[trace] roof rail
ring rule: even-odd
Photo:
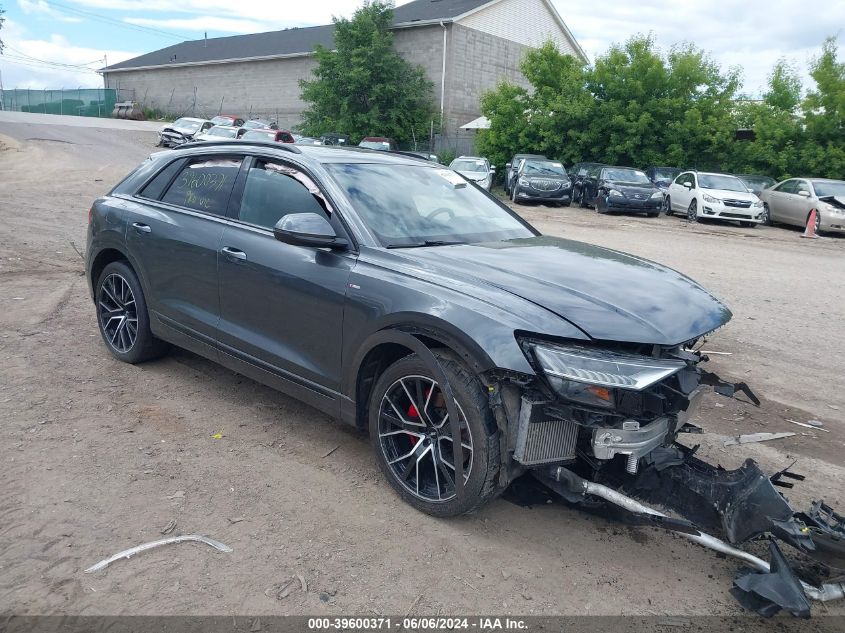
[[[387,153],[397,155],[399,155],[411,158],[428,162],[433,162],[429,159],[419,155],[421,153],[434,153],[428,152],[416,152],[405,150],[387,150]],[[375,151],[385,151],[383,150],[372,150]]]
[[[207,147],[213,147],[226,146],[233,147],[256,146],[266,147],[285,151],[296,154],[302,154],[300,148],[290,143],[281,143],[274,141],[231,139],[230,140],[212,141],[190,141],[177,146],[172,149]]]

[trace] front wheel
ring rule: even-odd
[[[697,202],[694,198],[690,203],[687,213],[687,219],[691,222],[699,222],[699,218],[697,212]]]
[[[667,195],[665,199],[664,205],[665,209],[665,213],[668,217],[669,216],[673,215],[673,212],[671,204],[671,200],[670,196]]]
[[[514,187],[511,190],[511,199],[514,204],[518,203],[517,202],[516,197],[517,199],[517,189],[518,188]]]
[[[458,499],[455,486],[455,462],[451,425],[440,386],[425,363],[415,354],[400,359],[385,370],[376,383],[369,402],[369,427],[371,441],[379,466],[391,485],[404,500],[419,510],[439,517],[454,516],[474,511],[495,497],[503,489],[497,484],[500,467],[499,433],[489,406],[486,392],[477,377],[464,368],[451,353],[436,351],[436,355],[455,396],[459,417],[465,495]]]
[[[757,225],[756,224],[755,222],[744,221],[740,221],[739,223],[741,227],[746,228],[753,228]]]
[[[109,264],[103,269],[96,286],[95,293],[99,330],[103,339],[112,355],[124,362],[134,364],[156,358],[167,352],[169,345],[154,336],[151,331],[149,316],[143,291],[135,271],[126,262],[117,261]]]
[[[764,202],[763,211],[760,217],[761,223],[767,226],[772,226],[773,224],[771,217],[771,212],[768,204]]]

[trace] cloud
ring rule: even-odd
[[[190,31],[200,31],[205,32],[212,31],[230,33],[254,33],[269,30],[266,24],[249,20],[234,19],[210,16],[201,16],[196,18],[178,19],[124,18],[123,22],[131,24],[159,29],[168,29]]]
[[[665,50],[676,44],[690,42],[711,54],[713,59],[725,69],[732,66],[740,68],[743,74],[745,92],[758,96],[765,88],[768,74],[778,59],[785,58],[797,63],[806,87],[813,85],[807,71],[808,61],[818,53],[825,37],[837,34],[840,25],[845,24],[845,3],[826,0],[803,0],[798,17],[793,0],[759,0],[752,2],[741,0],[721,0],[717,3],[709,0],[653,0],[648,3],[629,3],[625,0],[604,0],[598,13],[590,4],[551,0],[592,61],[613,43],[620,43],[638,33],[653,33],[658,45]]]
[[[3,26],[3,39],[7,47],[4,55],[0,56],[0,63],[3,73],[4,88],[29,88],[33,89],[91,87],[103,87],[102,77],[93,71],[101,66],[106,55],[110,65],[137,56],[137,52],[108,49],[98,49],[74,45],[61,35],[52,33],[47,39],[30,38],[25,28],[9,18]]]
[[[22,12],[28,15],[35,15],[42,18],[48,18],[68,23],[77,23],[82,22],[82,18],[69,16],[62,14],[55,10],[43,0],[18,0],[18,5]]]

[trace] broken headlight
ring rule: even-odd
[[[615,405],[614,389],[640,391],[685,368],[685,363],[679,360],[657,359],[646,356],[573,345],[552,345],[534,343],[532,347],[534,356],[553,389],[565,398],[590,405],[611,408]]]

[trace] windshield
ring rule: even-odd
[[[526,175],[566,176],[563,164],[559,162],[549,161],[527,160],[522,173]]]
[[[258,128],[269,127],[270,123],[264,121],[258,120],[248,120],[242,126],[248,129]]]
[[[740,179],[736,177],[727,175],[699,175],[699,186],[705,189],[714,189],[738,192],[743,192],[747,193],[748,189]]]
[[[251,129],[243,134],[241,138],[247,140],[251,139],[262,140],[275,140],[275,131],[268,131]]]
[[[768,188],[775,184],[774,179],[763,176],[741,176],[740,178],[747,187],[751,189],[758,189],[760,190]]]
[[[325,164],[326,168],[345,192],[355,209],[384,247],[426,246],[428,242],[460,243],[494,241],[530,237],[536,234],[516,216],[451,170],[420,165],[347,164]]]
[[[460,159],[456,159],[450,164],[450,168],[456,171],[471,172],[478,172],[483,173],[487,171],[484,160]]]
[[[235,138],[237,134],[237,130],[228,128],[218,127],[213,127],[207,131],[207,135],[214,136],[230,138]]]
[[[230,117],[224,116],[217,116],[213,118],[210,121],[216,125],[229,125],[233,123],[234,119]]]
[[[817,197],[836,196],[845,196],[845,181],[812,181]]]
[[[667,168],[656,168],[654,174],[654,181],[671,181],[675,179],[681,173],[681,169]]]
[[[192,131],[198,130],[201,124],[200,121],[182,118],[180,118],[173,123],[172,127],[176,128],[185,129]]]
[[[648,178],[643,171],[633,169],[617,168],[610,168],[602,170],[602,179],[620,182],[638,184],[651,184]]]
[[[383,141],[362,141],[359,143],[359,147],[363,148],[379,150],[389,150],[390,146],[389,142]]]

